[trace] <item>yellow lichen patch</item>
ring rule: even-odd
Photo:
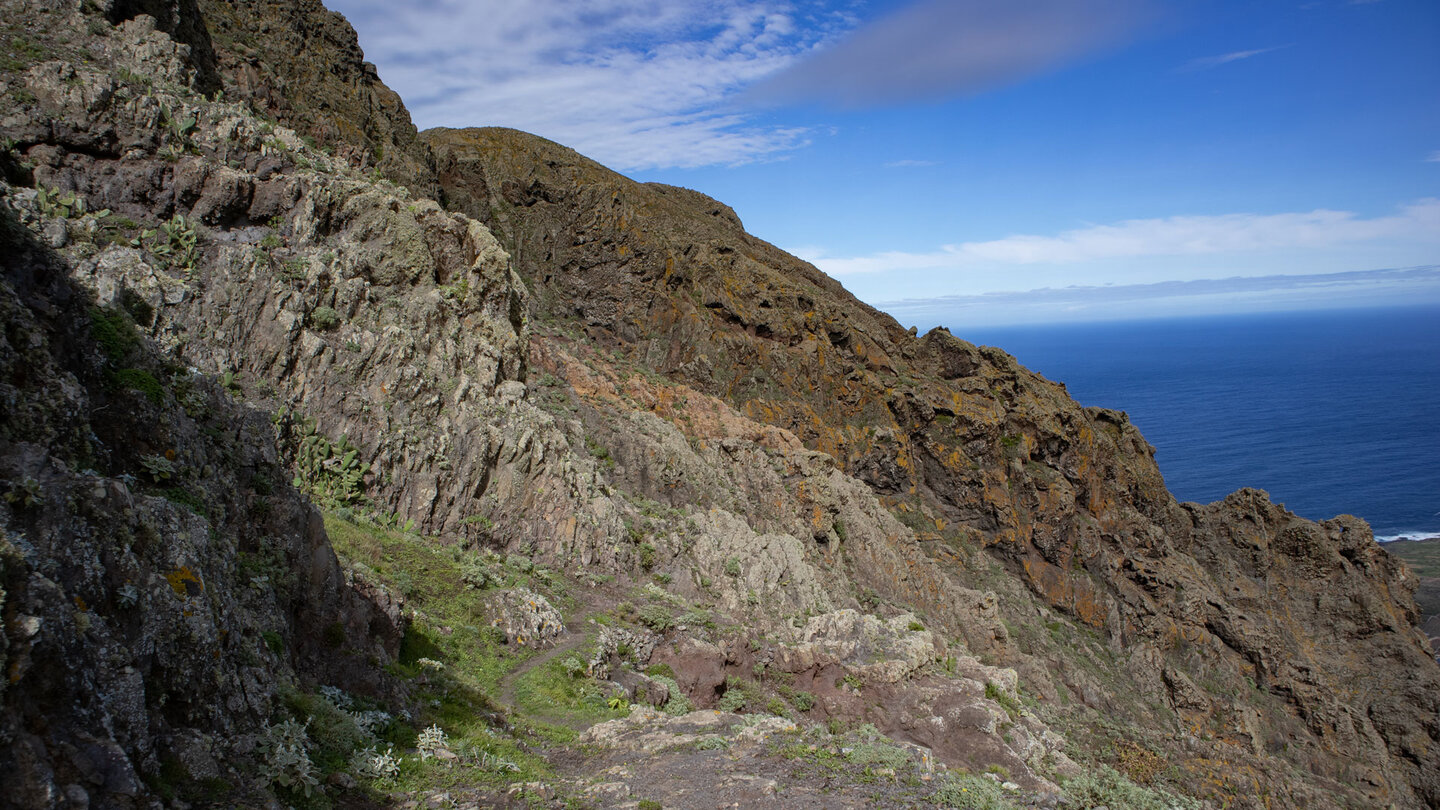
[[[197,574],[188,566],[183,566],[166,574],[165,577],[172,589],[178,596],[185,598],[202,592],[204,588],[203,583]]]

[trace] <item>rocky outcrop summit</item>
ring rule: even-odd
[[[918,337],[808,265],[747,234],[733,210],[693,190],[632,182],[559,145],[507,129],[416,131],[339,16],[314,3],[2,2],[10,54],[0,66],[4,236],[0,397],[0,570],[7,682],[0,693],[0,807],[264,806],[265,801],[404,804],[442,783],[475,804],[578,801],[612,807],[649,794],[690,802],[682,785],[660,789],[662,762],[703,769],[714,796],[822,807],[832,789],[857,805],[960,804],[972,789],[1008,803],[1143,806],[1137,796],[1184,806],[1429,807],[1440,801],[1440,672],[1417,626],[1414,577],[1353,518],[1306,522],[1247,489],[1209,506],[1174,502],[1145,442],[1123,413],[1084,407],[998,349],[971,345],[940,328]],[[637,749],[659,758],[647,769],[623,764]],[[566,747],[580,728],[595,750]]]

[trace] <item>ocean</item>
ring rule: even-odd
[[[1156,459],[1170,489],[1182,501],[1212,502],[1243,486],[1258,487],[1299,515],[1317,520],[1348,512],[1369,521],[1378,539],[1440,536],[1440,308],[1332,311],[966,330],[952,325],[953,334],[976,343],[997,346],[1049,379],[1063,383],[1078,402],[1126,411],[1157,451]]]

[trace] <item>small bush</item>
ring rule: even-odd
[[[982,777],[952,775],[934,794],[933,799],[940,806],[965,810],[1008,810],[1014,806],[998,783]],[[1093,805],[1080,805],[1086,808]]]
[[[309,796],[318,787],[319,781],[307,751],[312,745],[307,731],[308,721],[304,724],[293,721],[286,721],[267,728],[260,747],[264,756],[263,773],[270,782],[280,787],[300,791]]]
[[[847,760],[861,766],[878,765],[898,770],[911,762],[911,754],[909,749],[877,742],[861,744],[853,747],[846,755]]]
[[[419,733],[416,744],[417,751],[423,762],[436,755],[439,750],[448,748],[449,740],[444,731],[437,725],[432,725]]]
[[[669,698],[662,711],[671,716],[680,716],[688,713],[693,710],[693,704],[683,692],[674,678],[656,673],[651,673],[650,678],[666,686],[669,692]]]
[[[1004,692],[1002,688],[993,682],[986,682],[985,697],[1001,705],[1012,718],[1017,717],[1021,711],[1019,703],[1012,697]]]
[[[1196,800],[1171,794],[1162,790],[1145,788],[1137,785],[1109,766],[1102,766],[1096,771],[1088,772],[1066,781],[1062,786],[1066,800],[1073,805],[1081,807],[1107,806],[1113,810],[1195,810],[1201,806]]]
[[[130,352],[140,344],[139,335],[125,314],[116,310],[97,307],[92,307],[89,312],[91,324],[91,333],[103,354],[113,363],[119,363],[126,359]]]
[[[380,754],[374,746],[355,751],[350,760],[350,769],[356,776],[367,779],[382,780],[393,779],[399,775],[399,761],[394,755],[393,746],[388,746],[386,751]]]
[[[639,621],[649,627],[656,632],[665,632],[675,626],[675,620],[669,608],[662,605],[647,605],[639,609]]]
[[[743,709],[747,702],[747,696],[743,690],[735,687],[731,687],[725,692],[717,703],[716,708],[719,712],[736,713]]]
[[[116,387],[136,391],[142,394],[154,404],[158,405],[162,403],[164,398],[164,389],[160,382],[149,372],[141,369],[127,368],[114,371],[111,378]]]
[[[313,327],[322,331],[327,331],[335,328],[339,326],[341,322],[339,315],[333,308],[326,306],[318,306],[310,314],[310,322]]]

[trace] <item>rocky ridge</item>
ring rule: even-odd
[[[310,566],[334,597],[298,589],[291,613],[340,618],[279,634],[295,670],[272,673],[252,706],[164,721],[216,739],[240,729],[239,758],[273,714],[280,682],[338,685],[405,711],[403,691],[374,671],[332,674],[306,634],[339,621],[341,660],[400,658],[418,689],[459,689],[424,651],[485,634],[443,616],[436,590],[474,588],[490,595],[469,611],[494,626],[509,651],[587,629],[553,622],[562,580],[590,595],[615,633],[598,632],[591,688],[658,706],[777,711],[805,722],[862,722],[921,753],[894,761],[1002,770],[1031,796],[1053,795],[1102,750],[1136,779],[1156,779],[1159,757],[1177,763],[1157,784],[1238,804],[1422,806],[1435,800],[1437,672],[1414,626],[1413,581],[1352,518],[1309,524],[1247,490],[1211,506],[1173,503],[1143,440],[1121,413],[1082,408],[999,350],[974,347],[940,330],[916,338],[807,265],[747,235],[730,209],[690,190],[635,184],[553,143],[505,130],[414,132],[401,106],[365,66],[348,26],[315,3],[7,8],[37,53],[4,72],[7,202],[34,235],[8,266],[17,298],[6,325],[47,310],[33,268],[47,265],[113,322],[138,331],[156,362],[195,369],[272,420],[244,435],[248,453],[284,454],[298,487],[332,512],[331,532],[358,533],[345,516],[418,529],[459,563],[447,585],[424,583],[404,616],[393,594],[420,574],[392,564],[400,533],[341,543],[348,573]],[[25,736],[26,806],[58,806],[71,784],[123,806],[147,803],[164,763],[146,748],[181,733],[163,725],[111,739],[132,763],[129,793],[57,768],[65,734]],[[181,461],[214,535],[235,531],[209,505],[247,490],[224,477],[241,451],[199,446]],[[130,423],[99,418],[136,459],[168,459],[150,434],[165,417],[140,407]],[[125,374],[124,396],[180,403],[178,376]],[[626,792],[587,794],[600,761],[561,767],[596,805],[623,803],[651,777],[630,773]],[[5,477],[16,504],[65,490],[26,465]],[[329,547],[315,520],[291,511],[273,533],[302,538],[322,564]],[[6,717],[16,729],[39,682],[22,674],[6,695]],[[30,565],[55,564],[78,583],[86,564],[58,556],[55,540]],[[350,627],[388,627],[389,648],[369,652]],[[11,650],[29,639],[11,598],[5,605]],[[81,684],[47,705],[78,705],[107,689]],[[629,721],[650,728],[697,721],[638,711]],[[181,528],[166,527],[160,548],[199,548]],[[13,419],[15,448],[44,434]],[[217,683],[244,670],[220,652]],[[6,513],[6,527],[23,527],[31,505]],[[289,59],[296,41],[325,69]],[[238,589],[207,573],[217,600]],[[80,651],[49,656],[83,672]],[[264,791],[242,768],[226,781]],[[933,793],[918,770],[910,800]],[[264,612],[246,627],[281,626]],[[249,615],[221,600],[222,616]]]

